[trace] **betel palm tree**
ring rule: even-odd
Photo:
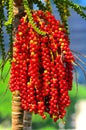
[[[12,93],[12,130],[31,130],[32,128],[32,122],[31,117],[32,119],[31,115],[32,114],[27,111],[24,111],[21,107],[20,95],[19,91],[16,91]],[[13,30],[14,35],[13,33],[14,37],[14,41],[16,40],[15,38],[15,34],[17,31],[17,30],[19,23],[20,18],[23,16],[24,12],[24,7],[21,0],[14,0],[13,5],[13,13],[14,17],[13,28],[14,32]]]
[[[34,110],[34,112],[39,114],[44,118],[47,116],[41,111],[45,111],[49,113],[50,115],[54,120],[55,121],[59,118],[63,118],[65,111],[64,111],[62,116],[60,109],[61,105],[64,106],[64,105],[55,100],[54,103],[56,102],[56,107],[58,107],[59,111],[58,113],[51,109],[53,105],[49,104],[52,101],[54,94],[53,94],[49,92],[49,88],[47,89],[42,86],[37,88],[36,81],[33,85],[32,83],[33,79],[31,74],[30,73],[27,77],[28,65],[33,63],[29,63],[27,55],[33,56],[36,55],[34,54],[40,55],[39,60],[41,60],[42,55],[38,53],[38,49],[35,53],[35,51],[30,52],[30,47],[28,44],[32,45],[32,42],[34,46],[39,44],[39,38],[43,39],[47,37],[49,41],[50,40],[52,39],[51,34],[53,35],[52,31],[50,35],[45,31],[47,30],[42,30],[41,26],[42,22],[47,22],[47,18],[45,14],[48,10],[48,15],[52,16],[51,15],[52,11],[52,8],[50,0],[43,0],[45,1],[37,0],[7,0],[1,0],[0,3],[0,52],[2,60],[0,64],[1,74],[2,74],[6,61],[10,60],[11,66],[11,71],[10,84],[11,84],[10,88],[12,92],[12,130],[31,130],[32,128],[32,114],[31,114]],[[69,16],[71,15],[70,12],[69,7],[73,8],[77,13],[81,16],[86,19],[86,15],[84,12],[86,8],[73,3],[72,1],[68,0],[53,0],[54,4],[55,3],[61,17],[62,25],[61,24],[57,31],[61,31],[60,32],[66,29],[65,34],[65,35],[69,35],[68,25],[67,21]],[[50,56],[51,60],[46,61],[51,63],[52,60],[52,66],[54,62],[54,60],[57,56],[58,60],[61,55],[61,61],[65,63],[65,65],[63,66],[63,64],[59,61],[60,66],[57,67],[63,67],[67,64],[67,72],[70,73],[71,66],[70,68],[67,63],[69,63],[62,60],[67,56],[62,55],[66,55],[65,51],[60,49],[62,49],[64,45],[63,41],[60,47],[58,48],[56,52],[53,53],[53,51],[49,49],[51,57]],[[7,32],[9,35],[9,47],[8,52],[5,52],[5,45],[3,35],[3,29],[2,29],[5,25]],[[41,83],[43,84],[44,80],[42,77],[43,74],[44,76],[49,73],[46,67],[42,65],[41,66],[42,63],[38,61],[40,64],[41,68],[38,73],[39,73],[39,75],[38,79],[42,79]],[[64,92],[62,89],[60,90],[61,84],[60,86],[60,82],[64,81],[62,80],[62,75],[61,75],[59,85],[58,84],[59,89],[58,89],[54,87],[51,92],[56,92],[58,95],[58,93],[62,96]],[[34,4],[38,5],[38,10],[44,11],[42,12],[39,11],[39,16],[37,14],[38,12],[33,10],[33,4]],[[28,104],[29,100],[31,92],[35,98],[33,103],[29,102]],[[26,35],[28,32],[30,37],[30,33],[32,33],[34,37],[28,41]],[[23,40],[27,39],[27,41],[23,41],[23,42],[22,46],[17,46],[17,49],[15,45],[19,45],[20,41],[20,40],[25,37]],[[47,80],[49,85],[52,87],[51,84],[55,83],[55,78],[53,77],[52,79],[54,82]],[[22,27],[23,24],[23,27],[27,27],[25,31],[27,32],[23,33],[21,28],[19,31],[19,26]],[[36,24],[37,21],[36,22],[33,18],[34,15],[37,15],[37,19],[40,22]],[[75,61],[72,62],[76,64],[77,65],[84,71],[81,65]],[[79,55],[80,53],[72,51],[73,52],[76,59],[77,59],[77,54]],[[20,24],[20,20],[23,16],[24,19],[22,24]],[[6,8],[7,12],[7,17],[4,13],[4,8]],[[27,54],[25,58],[19,57],[21,56],[26,53]],[[65,81],[67,85],[71,83],[70,79],[69,81]],[[69,101],[65,103],[67,107],[70,99],[64,99]],[[23,45],[23,49],[26,45],[26,49],[21,50],[21,49]],[[27,84],[25,89],[24,86],[23,82]],[[20,47],[20,51],[19,52],[17,51],[18,47]],[[61,36],[59,42],[61,42],[62,41],[62,37]],[[46,52],[47,46],[47,45],[45,45],[45,50]],[[46,91],[43,95],[41,92],[42,90],[42,92]],[[34,95],[31,90],[32,88],[34,92]],[[29,94],[28,102],[27,102],[27,98]],[[21,80],[26,77],[26,80]],[[39,17],[40,15],[45,17],[43,18],[44,17]],[[60,72],[58,68],[59,73],[61,74],[61,70]],[[7,18],[8,16],[8,21],[6,22]],[[71,89],[71,86],[67,89]],[[83,62],[78,58],[79,61]],[[69,61],[72,66],[71,62],[73,61]],[[39,47],[42,45],[40,43]],[[22,61],[19,60],[22,58]],[[47,26],[48,22],[47,24],[44,24]],[[29,70],[30,72],[30,68],[29,66]],[[21,79],[21,75],[23,75],[22,77]],[[34,86],[34,90],[33,88],[32,86]],[[30,94],[27,93],[29,91]],[[55,40],[54,37],[53,40]],[[25,44],[23,43],[26,42]],[[43,52],[42,48],[41,49]],[[26,64],[21,64],[24,63]],[[22,68],[19,67],[21,66]],[[85,72],[84,73],[86,76]],[[3,79],[2,75],[1,76]],[[63,27],[64,24],[64,28]],[[26,59],[27,56],[27,60]],[[26,93],[26,97],[25,96]]]

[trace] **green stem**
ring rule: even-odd
[[[5,26],[10,25],[8,24],[12,24],[13,16],[13,0],[9,0],[9,9],[8,16],[8,20],[9,21],[5,22]]]
[[[29,21],[34,29],[37,33],[42,35],[46,35],[46,32],[42,31],[37,27],[36,26],[34,22],[30,8],[27,0],[23,0],[24,7],[27,13]]]

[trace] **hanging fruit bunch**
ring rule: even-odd
[[[41,115],[43,119],[46,118],[46,113],[50,114],[50,117],[55,121],[56,121],[60,118],[64,117],[66,113],[66,109],[70,104],[70,100],[69,96],[68,91],[72,89],[72,80],[73,78],[72,73],[73,67],[72,62],[74,62],[74,58],[70,50],[69,46],[70,44],[67,33],[64,27],[60,22],[59,20],[56,20],[54,16],[48,11],[45,12],[41,10],[36,10],[38,11],[32,11],[32,17],[34,21],[34,25],[40,29],[40,34],[35,30],[34,30],[33,26],[27,17],[27,14],[26,16],[21,18],[20,23],[18,27],[18,31],[15,36],[16,40],[13,44],[13,58],[11,67],[10,88],[12,92],[16,90],[20,91],[21,103],[21,107],[25,110],[36,113]],[[41,35],[44,34],[46,35]]]

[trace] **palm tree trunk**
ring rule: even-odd
[[[32,130],[32,114],[29,112],[28,111],[24,111],[23,124],[23,130]]]
[[[15,91],[14,93],[13,91],[12,98],[12,130],[32,130],[32,115],[31,113],[27,111],[23,111],[21,107],[20,95],[19,91]],[[22,0],[14,0],[13,7],[14,16],[13,25],[13,37],[14,41],[16,40],[15,37],[15,33],[17,32],[17,28],[19,23],[19,19],[23,16],[24,12],[24,8],[22,2]]]
[[[20,94],[20,92],[16,90],[16,92],[15,90],[12,94],[12,130],[23,130],[23,114],[24,112],[21,107]],[[22,15],[24,11],[23,5],[19,2],[21,2],[21,0],[14,0],[13,7],[14,20],[13,21],[13,38],[14,42],[16,39],[15,38],[15,34],[17,31],[18,26],[20,18]]]
[[[12,93],[12,130],[23,130],[23,111],[21,107],[20,95],[19,91],[16,91]]]

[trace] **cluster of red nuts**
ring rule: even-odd
[[[70,106],[70,100],[69,96],[68,91],[72,89],[72,82],[73,78],[72,73],[73,67],[72,63],[74,60],[74,58],[70,50],[69,46],[70,42],[69,41],[68,36],[64,27],[60,22],[60,21],[55,19],[55,18],[51,13],[47,11],[46,13],[40,10],[36,11],[35,10],[32,14],[35,25],[41,30],[47,33],[44,37],[43,35],[37,33],[26,17],[21,18],[20,23],[18,27],[18,31],[15,36],[16,40],[13,44],[13,59],[11,69],[10,84],[10,88],[12,92],[16,90],[20,91],[21,103],[21,107],[25,110],[27,110],[36,114],[40,114],[44,120],[46,117],[46,113],[50,114],[50,117],[55,121],[57,121],[60,117],[61,119],[65,116],[66,112],[66,107]]]

